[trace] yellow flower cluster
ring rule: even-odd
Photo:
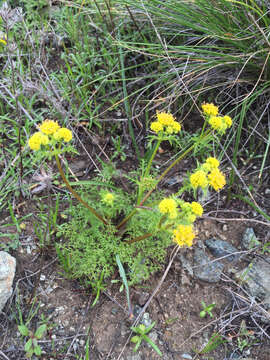
[[[194,237],[195,239],[195,234],[192,225],[178,225],[178,226],[173,232],[173,241],[177,243],[180,247],[186,246],[191,247],[193,242]]]
[[[163,112],[157,112],[157,121],[152,122],[150,127],[152,131],[156,133],[163,132],[170,135],[173,134],[177,134],[181,129],[181,125],[176,121],[175,120],[172,114],[167,113]]]
[[[225,186],[226,182],[225,178],[222,172],[217,168],[215,169],[213,169],[208,176],[209,184],[217,191],[221,189]]]
[[[115,198],[115,195],[112,193],[108,192],[104,194],[102,200],[102,201],[108,205],[112,206]]]
[[[186,202],[182,200],[178,200],[179,204],[181,208],[182,212],[180,215],[181,220],[186,223],[190,224],[194,222],[198,216],[202,216],[203,212],[203,207],[197,202],[191,202],[193,203]]]
[[[52,120],[47,119],[43,121],[43,122],[39,127],[40,131],[45,134],[47,135],[51,135],[55,133],[60,127],[57,122],[56,122]]]
[[[164,214],[168,214],[169,219],[178,219],[173,221],[178,222],[176,229],[172,230],[173,236],[173,241],[177,243],[180,247],[187,246],[192,246],[192,242],[195,236],[193,229],[193,224],[198,216],[202,216],[203,212],[203,208],[198,202],[194,202],[190,203],[179,199],[165,198],[159,204],[159,208],[160,212]],[[165,225],[165,228],[172,225],[170,222]]]
[[[206,104],[202,104],[202,109],[204,114],[208,116],[214,116],[218,115],[218,110],[219,110],[217,106],[216,106],[212,103],[204,103]]]
[[[207,118],[207,120],[210,126],[215,130],[222,134],[229,128],[232,126],[232,121],[231,117],[227,115],[223,116],[218,116],[218,107],[211,103],[202,104],[203,115],[204,114]]]
[[[36,151],[40,149],[41,145],[46,145],[49,143],[49,139],[48,136],[40,132],[35,132],[30,138],[28,142],[29,146],[31,149]]]
[[[226,180],[224,174],[219,170],[218,165],[219,167],[219,162],[216,158],[210,157],[205,162],[200,168],[200,169],[195,172],[190,176],[190,180],[191,186],[195,189],[199,188],[200,186],[203,190],[204,189],[209,185],[211,186],[217,191],[221,189],[225,186],[226,182]]]
[[[193,188],[195,188],[195,189],[199,187],[203,188],[203,189],[207,187],[208,183],[207,178],[205,171],[201,170],[198,170],[190,176],[190,182]]]
[[[65,128],[60,128],[60,127],[56,121],[45,119],[39,127],[40,131],[33,134],[30,138],[28,142],[29,148],[35,151],[41,150],[40,149],[42,144],[43,146],[48,145],[52,140],[53,139],[56,141],[63,141],[67,142],[71,141],[72,137],[72,133],[69,129]]]
[[[168,214],[170,219],[175,219],[177,216],[177,204],[175,200],[170,198],[164,198],[159,204],[159,208],[160,212],[164,214]]]

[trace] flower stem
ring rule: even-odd
[[[109,223],[101,216],[90,206],[84,201],[76,191],[72,188],[67,179],[61,166],[58,155],[55,155],[56,163],[60,174],[66,186],[75,198],[84,206],[90,211],[91,211],[93,215],[94,215],[101,221],[106,225],[109,225]]]
[[[173,167],[177,164],[190,152],[198,145],[198,141],[192,145],[186,150],[174,161],[168,167],[159,177],[156,182],[155,187],[148,191],[147,193],[138,205],[138,206],[142,206],[152,193],[156,187],[158,183],[162,180]],[[131,213],[118,224],[117,229],[119,230],[122,226],[126,224],[126,223],[137,211],[137,209],[134,209]],[[205,140],[209,136],[211,136],[210,130],[206,132],[202,135],[204,136],[200,137],[199,141],[200,143],[203,139]]]
[[[160,145],[162,141],[162,139],[158,139],[152,154],[147,166],[147,167],[143,175],[142,176],[142,180],[143,182],[143,178],[148,176],[150,171],[153,160],[154,159]],[[141,184],[140,183],[139,187],[137,203],[138,204],[140,203],[143,192]]]
[[[127,242],[129,244],[130,244],[143,240],[152,236],[154,234],[150,233],[147,233],[143,235],[132,239]]]

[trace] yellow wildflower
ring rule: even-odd
[[[229,129],[232,125],[232,120],[230,116],[226,115],[223,117],[225,124],[226,122],[226,124]]]
[[[150,126],[151,130],[155,132],[156,133],[161,132],[159,131],[163,131],[163,126],[160,122],[156,121],[152,122]]]
[[[177,204],[175,200],[173,199],[165,198],[160,202],[158,206],[161,213],[166,214],[168,213],[170,218],[173,219],[177,217]]]
[[[207,178],[205,172],[201,170],[198,170],[190,176],[190,182],[192,186],[192,187],[196,189],[197,187],[206,188],[208,184]]]
[[[214,116],[218,115],[218,107],[216,106],[212,103],[204,103],[206,104],[202,104],[202,109],[204,114],[210,116]]]
[[[203,207],[197,202],[192,202],[191,205],[192,211],[195,215],[200,216],[202,216],[203,212]]]
[[[1,38],[0,39],[0,43],[4,44],[2,45],[7,45],[7,43],[6,38],[7,40],[6,35],[5,35]]]
[[[40,128],[40,131],[47,135],[51,135],[55,133],[60,127],[57,122],[56,122],[52,120],[47,119],[43,121],[39,128]]]
[[[219,163],[218,159],[212,157],[208,157],[210,158],[206,159],[205,164],[207,164],[209,166],[209,170],[215,169],[219,167]]]
[[[176,133],[180,132],[181,128],[181,125],[176,121],[175,120],[171,126],[173,127],[174,131],[174,133]]]
[[[209,182],[209,184],[217,191],[221,189],[225,186],[226,182],[225,176],[223,174],[217,167],[215,170],[214,168],[208,176]]]
[[[173,122],[175,122],[173,115],[169,113],[161,112],[157,112],[157,119],[160,124],[167,126],[172,125]]]
[[[69,129],[65,128],[61,128],[57,130],[53,135],[54,139],[58,141],[63,139],[65,142],[69,142],[72,138],[72,133]]]
[[[42,145],[47,145],[49,144],[49,140],[48,136],[42,133],[40,133],[40,141]]]
[[[31,150],[38,151],[40,149],[42,142],[42,135],[44,135],[40,132],[35,132],[30,138],[28,142],[28,144]]]
[[[225,122],[223,117],[215,116],[211,116],[209,120],[209,123],[213,129],[220,132],[224,132],[226,130],[227,126]]]
[[[173,232],[173,241],[177,243],[180,247],[186,246],[191,247],[193,242],[194,237],[195,239],[195,234],[193,230],[193,226],[191,225],[178,225],[177,230],[176,228]]]
[[[112,206],[113,204],[114,198],[115,200],[115,195],[112,193],[109,192],[105,194],[104,193],[102,201],[107,204]]]

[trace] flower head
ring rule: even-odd
[[[202,170],[198,170],[190,176],[190,182],[193,188],[195,188],[195,189],[199,187],[204,188],[206,188],[208,184],[207,178],[205,172]]]
[[[212,128],[217,131],[221,133],[222,133],[226,130],[227,126],[225,122],[223,117],[219,116],[211,116],[209,120],[209,123]]]
[[[218,168],[214,169],[213,169],[208,176],[209,184],[217,191],[221,189],[225,186],[226,182],[225,176],[223,174]]]
[[[204,103],[206,104],[202,104],[202,109],[204,114],[210,116],[214,116],[218,115],[218,107],[216,106],[212,103]]]
[[[103,193],[102,200],[102,201],[108,205],[112,205],[111,206],[113,205],[114,198],[115,200],[115,195],[112,193],[108,192],[104,194]]]
[[[40,131],[45,134],[47,135],[51,135],[55,133],[60,127],[57,122],[56,122],[52,120],[47,119],[42,122],[42,123],[39,127]]]
[[[226,122],[226,124],[229,129],[232,125],[232,120],[230,116],[226,115],[223,117],[225,124]]]
[[[193,230],[193,226],[191,225],[178,225],[178,226],[173,232],[173,241],[177,243],[180,247],[186,246],[191,247],[193,242],[194,237],[195,239],[195,234]]]
[[[161,213],[165,214],[169,214],[169,216],[172,220],[173,219],[177,217],[177,204],[175,200],[174,199],[166,198],[159,203],[159,209]]]
[[[203,207],[197,202],[192,202],[191,204],[192,212],[197,216],[202,216],[203,212]]]
[[[40,132],[35,132],[30,138],[28,142],[28,144],[31,150],[37,151],[40,149],[41,145],[47,145],[49,142],[48,136],[43,134]]]
[[[0,43],[4,45],[7,45],[7,38],[6,34],[2,34],[2,37],[0,39]]]
[[[150,127],[153,132],[158,133],[162,131],[163,131],[163,126],[160,122],[156,121],[155,121],[151,123]]]
[[[69,129],[65,128],[61,128],[57,130],[53,135],[54,139],[58,141],[63,139],[65,142],[69,142],[72,138],[72,133]]]
[[[172,114],[164,112],[157,112],[157,121],[161,124],[167,126],[171,125],[171,124],[176,121],[175,120]]]
[[[218,160],[219,159],[217,159],[213,157],[209,157],[202,166],[204,170],[209,171],[214,170],[212,169],[218,168],[218,167],[220,164]]]
[[[162,132],[164,132],[169,135],[173,134],[177,134],[181,129],[181,125],[176,121],[175,120],[172,114],[164,112],[157,112],[157,121],[152,122],[150,126],[151,130],[157,133]]]

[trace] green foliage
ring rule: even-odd
[[[41,347],[38,344],[38,340],[39,340],[44,336],[47,331],[47,325],[43,324],[38,327],[34,333],[28,329],[28,327],[24,324],[18,326],[18,329],[20,333],[23,337],[29,337],[25,344],[24,349],[26,353],[26,358],[30,358],[34,355],[39,357],[42,353]]]
[[[208,342],[201,351],[193,350],[198,354],[206,354],[215,350],[217,347],[226,342],[218,333],[213,333],[211,337]]]
[[[84,278],[93,283],[98,282],[102,273],[105,280],[113,274],[116,264],[116,255],[118,254],[121,262],[127,270],[127,278],[130,284],[138,283],[148,278],[149,275],[160,269],[165,260],[167,247],[171,244],[171,238],[166,234],[155,236],[157,232],[157,225],[161,218],[161,214],[150,207],[152,202],[158,198],[154,195],[149,201],[149,210],[141,209],[137,212],[127,224],[124,230],[118,231],[114,224],[119,220],[123,218],[133,210],[133,205],[134,197],[111,184],[113,188],[114,201],[112,206],[102,201],[102,193],[99,185],[84,186],[81,190],[81,194],[84,200],[92,204],[93,208],[106,219],[110,221],[110,225],[106,226],[82,205],[72,206],[68,209],[67,213],[69,217],[69,221],[59,227],[57,235],[62,237],[67,240],[56,245],[58,257],[65,271],[71,276],[75,278]],[[143,241],[136,242],[132,244],[127,243],[128,240],[144,235],[146,233],[152,233],[152,236]]]
[[[162,354],[160,350],[157,346],[147,335],[152,329],[155,325],[155,322],[154,322],[148,327],[147,327],[143,324],[141,324],[136,327],[131,326],[131,330],[137,334],[137,335],[132,337],[130,341],[136,344],[133,351],[136,352],[140,346],[142,341],[144,340],[145,341],[156,351],[159,356],[162,356]]]
[[[203,309],[200,313],[200,317],[203,318],[208,314],[212,319],[213,316],[212,312],[213,308],[217,305],[214,303],[208,305],[207,306],[203,300],[201,303],[203,307]]]

